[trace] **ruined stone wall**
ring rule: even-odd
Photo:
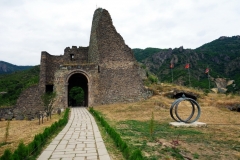
[[[15,116],[13,112],[13,108],[0,108],[0,121],[3,119],[8,120],[12,120],[14,116]]]
[[[139,68],[133,54],[131,50],[125,43],[121,36],[116,30],[112,23],[112,20],[107,10],[101,9],[97,9],[93,17],[99,17],[93,19],[93,24],[98,26],[91,28],[96,28],[94,32],[92,31],[91,39],[97,43],[97,47],[94,48],[99,50],[98,51],[99,56],[97,61],[99,65],[100,69],[99,90],[100,95],[96,95],[95,102],[97,104],[106,104],[118,102],[130,102],[137,101],[148,97],[152,94],[144,88],[143,82],[140,75]],[[95,23],[94,21],[99,21]]]
[[[98,51],[99,49],[100,56],[99,61],[100,59],[100,63],[108,63],[109,61],[127,63],[131,62],[136,60],[135,59],[132,50],[126,45],[122,37],[116,30],[112,23],[112,20],[107,10],[103,10],[101,14],[101,18],[99,19],[97,31]]]
[[[72,65],[77,64],[85,64],[87,63],[88,55],[88,47],[81,47],[77,48],[76,46],[72,46],[72,48],[69,47],[65,48],[64,53],[64,64]],[[71,58],[71,55],[75,56],[73,57],[75,58]]]
[[[47,67],[46,69],[47,63],[47,58],[49,54],[50,53],[48,53],[44,51],[41,53],[40,71],[40,75],[39,78],[40,76],[39,83],[39,91],[40,93],[44,93],[45,91],[45,87],[47,72],[46,73]]]
[[[91,63],[97,63],[99,62],[99,58],[100,54],[98,48],[97,34],[100,34],[97,32],[98,28],[98,24],[99,20],[101,17],[103,9],[97,9],[94,13],[92,24],[90,39],[88,55],[88,62]]]
[[[23,91],[19,98],[18,99],[14,110],[14,114],[18,115],[22,115],[26,116],[30,115],[33,116],[39,111],[44,109],[43,106],[41,99],[41,95],[39,91],[39,86],[37,85],[35,85]]]
[[[57,69],[59,69],[60,66],[63,62],[63,56],[56,56],[50,55],[50,54],[46,52],[42,52],[41,58],[40,75],[40,83],[39,81],[40,92],[43,93],[45,92],[45,85],[53,85],[54,77],[54,75]]]
[[[54,56],[50,55],[52,56],[48,56],[47,61],[47,67],[46,71],[47,75],[46,80],[46,84],[50,84],[52,85],[54,81],[54,75],[56,71],[57,70],[58,70],[60,66],[63,62],[63,56]]]
[[[142,80],[139,75],[138,68],[139,67],[133,64],[129,64],[129,66],[112,68],[102,68],[101,71],[99,85],[99,89],[100,93],[97,101],[99,105],[100,104],[107,104],[119,102],[132,102],[141,100],[147,98],[151,93],[146,90],[141,84],[142,84]]]

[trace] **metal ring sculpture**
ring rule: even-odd
[[[176,100],[176,102],[175,100],[171,106],[170,110],[170,114],[173,119],[178,122],[191,123],[192,123],[198,120],[201,114],[201,110],[199,104],[193,99],[185,97],[185,95],[183,95],[183,97]],[[184,120],[178,115],[178,105],[183,101],[188,101],[190,102],[192,107],[192,111],[189,117]],[[191,120],[194,115],[196,109],[197,107],[197,115],[195,119]],[[173,113],[173,109],[175,112],[175,116],[177,117],[174,117]]]

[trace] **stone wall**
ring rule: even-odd
[[[43,50],[41,57],[40,74],[40,82],[39,88],[40,86],[40,92],[43,93],[45,92],[45,86],[48,85],[53,85],[54,78],[54,74],[56,71],[60,66],[63,62],[63,56],[55,56],[51,55],[48,53],[44,51]]]
[[[72,48],[69,47],[65,48],[64,53],[64,60],[63,60],[65,65],[82,64],[86,64],[88,59],[88,47],[81,47],[77,48],[76,46],[72,46]],[[71,55],[74,55],[74,58],[71,58]]]
[[[44,109],[43,104],[41,100],[41,95],[39,91],[39,86],[37,85],[35,85],[23,91],[19,98],[18,99],[16,105],[14,109],[14,114],[17,115],[30,116],[34,117],[38,111],[42,111]]]
[[[63,62],[63,56],[49,56],[47,59],[47,64],[46,69],[47,67],[46,71],[47,75],[46,78],[46,82],[44,83],[51,85],[53,85],[54,77],[54,73],[55,73],[57,69],[59,69],[60,66]]]
[[[90,39],[88,55],[88,62],[91,63],[97,63],[99,62],[99,58],[100,54],[98,48],[98,44],[97,37],[98,31],[97,33],[99,19],[101,18],[102,12],[103,10],[101,9],[97,9],[94,13],[92,24]]]
[[[132,65],[127,68],[102,68],[101,71],[99,85],[99,91],[100,93],[97,101],[98,103],[96,104],[107,104],[119,102],[132,102],[141,100],[146,98],[149,97],[150,92],[148,93],[145,89],[142,84],[142,80],[139,75],[137,66],[136,65]]]
[[[103,10],[101,16],[98,23],[97,33],[98,49],[100,54],[100,63],[112,62],[116,62],[127,63],[135,61],[135,59],[133,53],[130,48],[126,45],[121,35],[118,33],[113,25],[112,20],[107,10]]]
[[[97,42],[97,47],[99,55],[100,76],[99,83],[99,95],[96,95],[96,104],[106,104],[118,102],[131,102],[146,98],[150,96],[150,92],[145,89],[140,75],[139,68],[135,59],[132,51],[125,43],[121,35],[118,33],[113,25],[110,15],[107,10],[103,9],[99,9],[95,12],[94,17],[99,17],[92,20],[97,22],[93,22],[93,25],[98,25],[91,28],[96,28],[94,32],[92,31],[91,39],[96,39],[93,41]]]
[[[0,121],[4,119],[7,120],[12,120],[14,116],[13,109],[14,108],[0,108]]]

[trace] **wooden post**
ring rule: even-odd
[[[189,86],[191,87],[190,75],[190,71],[189,68],[191,67],[188,67],[189,79]]]
[[[40,117],[41,119],[40,115],[40,111],[38,115],[39,121],[39,126],[40,124]]]

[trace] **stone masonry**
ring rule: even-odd
[[[72,48],[68,47],[64,49],[64,55],[55,56],[43,51],[41,55],[40,78],[39,86],[35,91],[24,98],[29,99],[34,98],[33,94],[40,96],[47,91],[55,91],[57,95],[56,100],[54,105],[60,108],[68,107],[68,93],[71,87],[75,85],[81,86],[85,93],[85,106],[90,106],[120,102],[133,102],[148,98],[151,94],[144,86],[140,74],[140,70],[132,51],[125,43],[120,34],[118,33],[113,25],[111,17],[107,10],[98,7],[93,16],[89,47],[79,47],[73,46]],[[40,103],[37,99],[36,104],[28,104],[18,100],[17,106],[26,108],[39,107]]]

